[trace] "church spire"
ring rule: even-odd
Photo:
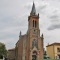
[[[33,4],[31,12],[31,15],[36,15],[36,11],[34,1]]]

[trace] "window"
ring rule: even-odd
[[[57,52],[60,52],[60,48],[57,48]]]
[[[37,27],[37,22],[33,20],[33,27],[37,28],[35,27]]]
[[[60,59],[60,55],[59,54],[57,59]]]
[[[33,28],[34,26],[34,19],[33,21]]]
[[[35,20],[35,27],[36,29],[36,25],[37,25]]]
[[[36,47],[37,49],[38,45],[37,40],[34,39],[32,42],[32,48]]]

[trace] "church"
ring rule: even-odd
[[[18,42],[16,43],[15,50],[15,60],[39,60],[43,59],[44,51],[44,45],[43,41],[44,43],[43,38],[43,33],[40,37],[39,21],[39,12],[37,15],[35,5],[33,1],[33,3],[32,9],[29,16],[28,17],[28,29],[26,34],[22,35],[21,36],[21,31],[20,33]]]
[[[39,21],[39,14],[40,13],[36,14],[36,10],[34,2],[33,1],[32,11],[31,9],[30,16],[28,16],[28,29],[26,34],[25,35],[21,35],[21,31],[20,34],[19,39],[17,43],[16,42],[15,53],[15,60],[38,60],[43,59],[44,50],[43,37],[43,33],[40,37]]]

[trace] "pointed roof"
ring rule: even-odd
[[[31,9],[31,14],[34,15],[36,14],[36,11],[34,2],[33,1],[32,11]]]

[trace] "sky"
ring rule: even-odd
[[[7,49],[9,49],[14,48],[16,43],[19,39],[19,34],[21,30],[22,34],[23,35],[27,32],[28,28],[28,17],[30,14],[32,8],[33,2],[33,0],[0,0],[0,42],[1,42],[5,44]],[[34,1],[36,8],[37,15],[39,13],[40,17],[39,15],[40,18],[39,20],[39,24],[40,32],[41,32],[40,35],[43,33],[44,37],[44,47],[46,47],[48,43],[50,44],[56,42],[60,42],[60,0],[34,0]]]

